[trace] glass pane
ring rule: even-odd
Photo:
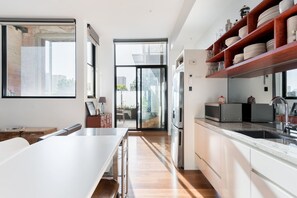
[[[141,110],[142,108],[141,115],[141,124],[142,128],[163,128],[165,123],[164,122],[164,118],[163,114],[166,112],[163,112],[165,106],[164,101],[165,103],[165,92],[163,87],[165,82],[164,69],[156,68],[157,69],[151,68],[142,68],[142,90],[141,99],[142,105]]]
[[[94,65],[94,62],[93,59],[94,61],[93,56],[93,48],[94,46],[90,40],[88,40],[87,45],[87,63],[91,65]]]
[[[166,49],[167,43],[165,42],[155,42],[147,43],[145,42],[135,43],[129,42],[131,43],[115,43],[116,55],[116,65],[166,65],[167,63],[167,47]]]
[[[296,79],[297,73],[297,69],[293,70],[287,71],[287,97],[297,97],[297,77]]]
[[[7,96],[13,96],[54,97],[68,96],[75,97],[75,26],[73,25],[52,26],[40,25],[7,25],[7,75],[6,88]]]
[[[117,77],[116,75],[117,80],[116,95],[117,99],[116,104],[116,122],[117,122],[116,126],[119,127],[126,127],[132,129],[136,129],[136,75],[136,68],[134,67],[127,67],[123,68],[117,68]]]
[[[87,69],[87,96],[91,96],[95,97],[94,92],[95,94],[94,89],[94,68],[93,66],[89,66],[88,64]]]

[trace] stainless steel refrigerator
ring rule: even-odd
[[[177,168],[183,168],[184,166],[184,65],[182,64],[180,65],[179,65],[174,74],[173,79],[173,85],[172,90],[173,98],[172,105],[173,103],[172,113],[172,117],[171,138],[171,150],[172,160],[174,164]]]

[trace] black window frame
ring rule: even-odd
[[[296,97],[291,96],[287,96],[287,72],[291,71],[289,70],[287,71],[282,72],[282,94],[285,99],[289,99],[293,100],[297,99],[297,95]]]
[[[90,42],[92,46],[91,47],[92,58],[91,63],[87,60],[87,67],[92,67],[93,71],[93,83],[92,81],[93,85],[93,91],[92,95],[87,95],[88,98],[96,98],[96,43],[93,42],[92,39],[88,39],[88,42]],[[88,54],[88,49],[87,52]],[[88,72],[88,69],[87,70]]]
[[[168,129],[168,76],[168,67],[169,63],[168,40],[167,38],[161,38],[157,39],[113,39],[114,51],[114,104],[117,104],[117,73],[117,68],[122,68],[129,67],[137,69],[148,68],[164,68],[165,72],[166,89],[165,92],[165,102],[166,100],[164,115],[165,113],[164,127],[162,128],[144,128],[140,127],[138,121],[136,121],[136,128],[129,128],[130,131],[135,131],[139,130],[146,131],[167,131]],[[119,43],[146,43],[148,42],[166,42],[166,64],[163,63],[158,65],[154,65],[146,64],[148,65],[135,64],[131,65],[121,64],[118,65],[116,61],[116,44]],[[114,120],[115,126],[117,129],[117,109],[115,106],[114,110],[114,114],[113,118]],[[136,94],[136,103],[137,101],[138,96]],[[136,83],[138,78],[137,77],[137,72],[136,75]]]
[[[77,49],[76,45],[77,37],[76,39],[77,33],[76,20],[71,18],[59,18],[55,19],[45,18],[0,18],[0,22],[5,23],[11,23],[20,24],[25,23],[40,24],[40,23],[48,25],[54,25],[73,24],[75,32],[74,32],[75,54],[75,73],[74,78],[75,76],[74,83],[74,96],[33,96],[35,95],[29,96],[8,96],[7,93],[7,72],[8,68],[7,59],[7,25],[0,24],[1,28],[1,54],[2,60],[1,64],[2,74],[2,90],[1,97],[9,99],[18,98],[27,99],[25,98],[32,99],[36,98],[41,99],[59,99],[76,98],[77,96]]]

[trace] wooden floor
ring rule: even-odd
[[[178,171],[171,162],[170,151],[170,140],[167,135],[167,133],[157,133],[152,132],[148,133],[133,133],[129,138],[129,191],[128,198],[137,197],[141,198],[145,197],[150,198],[164,197],[169,198],[182,197],[203,197],[207,198],[212,197],[218,197],[215,191],[200,171],[186,171],[182,170]]]

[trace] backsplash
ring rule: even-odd
[[[247,103],[247,101],[248,97],[253,96],[255,99],[256,103],[269,103],[273,96],[272,75],[266,75],[268,76],[263,76],[252,78],[229,78],[228,81],[228,95],[229,101],[227,102],[243,103]]]

